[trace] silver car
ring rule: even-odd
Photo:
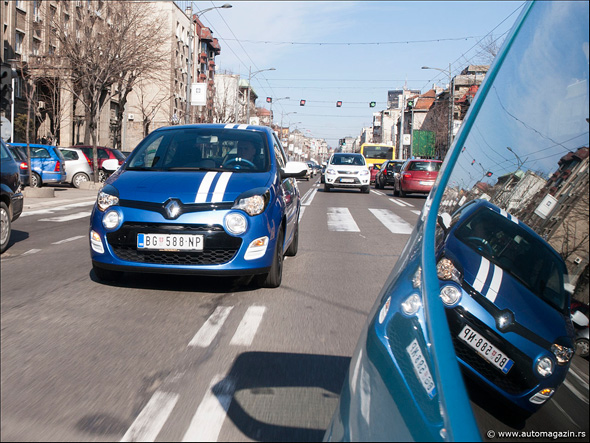
[[[79,189],[81,183],[94,180],[94,176],[89,161],[84,153],[81,149],[73,147],[63,148],[58,148],[66,160],[66,172],[67,174],[65,182],[70,184]]]

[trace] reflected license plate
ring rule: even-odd
[[[147,250],[165,250],[188,251],[203,251],[203,235],[187,234],[160,234],[138,233],[137,238],[137,248]]]
[[[477,332],[470,326],[466,325],[459,334],[459,338],[465,342],[476,351],[481,356],[503,372],[506,375],[509,371],[514,363],[511,359],[506,356],[505,353],[498,349],[487,341],[482,335]]]
[[[408,354],[410,357],[414,370],[427,394],[431,399],[436,395],[435,386],[433,379],[417,339],[414,339],[406,349]]]

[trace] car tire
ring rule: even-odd
[[[275,248],[273,260],[270,271],[266,274],[260,275],[256,277],[258,286],[268,288],[276,288],[280,286],[282,281],[283,259],[284,261],[283,252],[283,246],[284,236],[283,227],[280,226]]]
[[[575,353],[581,357],[586,358],[588,358],[589,354],[589,340],[584,338],[580,338],[575,341]]]
[[[402,188],[400,184],[400,187],[398,191],[400,197],[404,198],[405,196],[406,198],[406,193]]]
[[[89,180],[89,176],[82,172],[78,172],[80,173],[77,173],[73,176],[71,184],[76,188],[79,188],[81,183],[90,181]]]
[[[369,194],[370,192],[370,186],[364,186],[362,187],[361,188],[361,192],[364,193]]]
[[[330,192],[330,186],[328,184],[324,183],[324,192]]]
[[[375,189],[380,189],[379,181],[378,178],[376,178],[374,184]]]
[[[41,187],[42,186],[42,182],[41,178],[36,172],[32,172],[31,174],[30,181],[30,187],[35,188]]]
[[[299,226],[299,222],[297,220],[294,232],[292,241],[285,253],[286,256],[290,256],[291,257],[296,255],[298,251]]]
[[[11,232],[11,227],[10,212],[6,203],[0,201],[0,224],[1,228],[0,237],[0,253],[3,253],[6,249],[10,240]]]
[[[93,266],[93,270],[97,278],[102,281],[111,282],[118,281],[122,279],[123,272],[119,271],[109,270],[95,266]]]

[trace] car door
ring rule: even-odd
[[[52,158],[47,149],[43,147],[31,147],[31,161],[33,165],[33,169],[40,174],[42,180],[46,180],[48,178],[47,173],[54,171],[55,166],[55,162]]]
[[[298,190],[295,178],[287,178],[283,179],[280,179],[280,189],[285,207],[287,222],[285,239],[290,241],[297,223],[299,207],[299,199]],[[285,168],[287,161],[287,157],[277,137],[273,133],[273,146],[276,165],[277,169]]]

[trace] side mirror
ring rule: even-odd
[[[105,160],[102,164],[102,168],[109,171],[116,171],[119,167],[119,163],[117,159],[107,159],[109,160]]]
[[[446,235],[451,225],[451,215],[447,213],[441,213],[443,214],[439,215],[437,219],[438,223],[441,227]]]
[[[307,173],[307,166],[305,163],[297,162],[290,162],[292,161],[286,163],[286,167],[281,169],[281,178],[303,178]]]

